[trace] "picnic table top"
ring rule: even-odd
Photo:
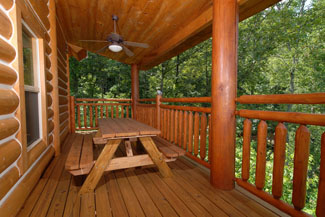
[[[161,131],[148,125],[142,123],[130,118],[107,118],[103,119],[98,119],[99,128],[101,132],[102,136],[102,138],[108,139],[109,138],[123,138],[130,137],[128,138],[143,136],[154,136],[158,135],[162,132]]]

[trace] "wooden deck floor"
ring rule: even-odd
[[[197,216],[276,216],[275,214],[236,190],[230,191],[222,191],[214,189],[209,183],[208,175],[207,173],[184,158],[182,158],[169,164],[174,175],[173,178],[162,178],[155,167],[124,170],[106,173],[98,185],[94,194],[90,194],[89,197],[82,200],[81,209],[81,216],[89,217],[93,216],[104,217],[114,216],[118,217],[123,216]],[[68,146],[64,147],[64,153],[52,160],[38,183],[30,195],[18,216],[32,216],[36,217],[51,216],[69,216],[74,201],[79,188],[70,174],[64,170],[64,164],[67,156]],[[72,143],[67,139],[66,144]]]

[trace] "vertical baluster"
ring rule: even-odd
[[[209,120],[208,125],[209,130],[208,134],[209,132],[208,137],[209,137],[208,142],[208,161],[211,162],[211,152],[212,154],[211,150],[212,144],[211,146],[212,142],[212,138],[211,131],[212,133],[211,128],[211,115],[208,116]]]
[[[78,126],[79,130],[81,127],[81,121],[80,118],[81,120],[80,113],[80,107],[81,106],[77,105],[77,112]]]
[[[188,121],[188,152],[192,153],[193,147],[193,112],[191,111],[189,112]]]
[[[273,173],[272,188],[272,193],[274,197],[274,198],[278,199],[282,196],[283,188],[283,176],[284,172],[285,156],[286,144],[287,134],[287,130],[284,124],[283,123],[279,123],[276,128],[275,131],[274,153]]]
[[[115,106],[116,111],[115,109],[116,112],[116,114],[115,118],[119,118],[119,106]]]
[[[184,111],[183,118],[183,143],[182,145],[184,150],[187,150],[187,139],[188,133],[187,135],[188,127],[188,112],[186,111]]]
[[[183,124],[183,111],[179,111],[179,117],[178,132],[178,144],[181,148],[182,144],[182,140]]]
[[[114,107],[115,106],[111,105],[111,118],[114,118]]]
[[[91,104],[89,107],[90,124],[90,128],[93,128],[93,107]]]
[[[246,181],[249,179],[250,172],[250,151],[251,137],[252,123],[250,119],[245,119],[244,122],[243,137],[243,141],[242,166],[242,178],[245,182]]]
[[[306,184],[308,164],[309,152],[310,137],[310,133],[308,129],[305,125],[301,125],[296,132],[295,143],[294,163],[293,184],[292,202],[295,208],[299,210],[303,209],[305,205],[306,195]]]
[[[125,107],[123,106],[121,106],[121,118],[124,118],[124,111]]]
[[[164,129],[163,130],[164,118],[163,120],[164,116],[164,112],[162,111],[165,109],[160,109],[160,124],[161,136],[162,138],[164,133],[163,131]]]
[[[106,110],[105,117],[108,118],[109,118],[108,111],[108,105],[106,105]]]
[[[204,113],[202,113],[201,118],[201,123],[200,140],[200,156],[202,160],[204,160],[206,156],[206,137],[207,133],[206,135],[207,127],[207,121],[206,114]]]
[[[170,123],[170,118],[171,120],[170,116],[171,112],[170,114],[170,109],[168,109],[167,112],[167,127],[166,125],[167,131],[167,135],[166,136],[168,141],[170,141],[170,128],[171,130]]]
[[[263,189],[265,184],[265,178],[266,158],[266,153],[267,133],[267,124],[265,121],[261,120],[258,126],[258,131],[257,135],[258,139],[256,163],[256,167],[255,184],[258,189]]]
[[[103,106],[100,106],[100,109],[101,119],[103,119]]]
[[[174,128],[175,116],[174,118],[175,114],[175,111],[173,110],[171,110],[171,122],[170,137],[170,142],[172,142],[173,144],[174,140]]]
[[[87,128],[87,107],[85,104],[83,107],[83,114],[84,118],[83,116],[84,122],[84,128]]]
[[[319,181],[318,192],[317,205],[316,212],[316,216],[325,216],[325,205],[324,207],[325,201],[325,133],[323,133],[321,139],[321,152],[320,171]]]
[[[95,110],[95,127],[98,127],[98,109],[97,105],[94,106]]]
[[[199,145],[199,113],[197,112],[195,112],[194,119],[194,155],[196,156],[198,155]]]
[[[126,117],[129,118],[129,106],[126,106]]]
[[[167,133],[168,127],[167,129],[168,117],[168,111],[166,108],[164,111],[164,138],[167,139]]]
[[[178,119],[179,111],[177,110],[175,110],[175,114],[174,127],[174,144],[178,144]]]

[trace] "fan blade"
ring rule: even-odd
[[[104,40],[78,40],[81,42],[103,42],[110,43],[108,41]]]
[[[96,53],[100,53],[105,51],[108,47],[108,45],[106,45],[100,49],[96,51]]]
[[[124,45],[136,47],[147,48],[149,47],[149,45],[145,43],[132,42],[128,41],[123,41],[123,43]]]
[[[125,46],[122,44],[121,44],[123,48],[124,52],[125,50],[126,55],[128,55],[130,57],[134,56],[134,53]]]

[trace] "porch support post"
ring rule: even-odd
[[[56,20],[56,9],[55,0],[50,0],[49,5],[49,15],[50,29],[49,33],[50,37],[50,45],[52,52],[50,56],[51,66],[50,70],[53,76],[52,83],[53,89],[52,93],[52,97],[53,101],[52,108],[54,112],[53,120],[54,124],[53,138],[55,153],[56,156],[60,154],[61,150],[60,143],[60,129],[59,114],[60,116],[59,109],[59,98],[58,77],[58,73],[57,52],[57,41]]]
[[[212,185],[219,189],[230,190],[234,188],[235,164],[235,137],[236,123],[235,114],[236,106],[235,102],[237,83],[237,53],[238,9],[237,0],[213,0],[213,7],[212,60],[212,84],[211,82],[212,104],[211,120],[212,130],[211,163],[211,176],[210,180]]]
[[[136,64],[132,64],[131,67],[131,93],[132,107],[132,111],[133,119],[136,119],[136,105],[139,98],[139,74],[138,65]]]

